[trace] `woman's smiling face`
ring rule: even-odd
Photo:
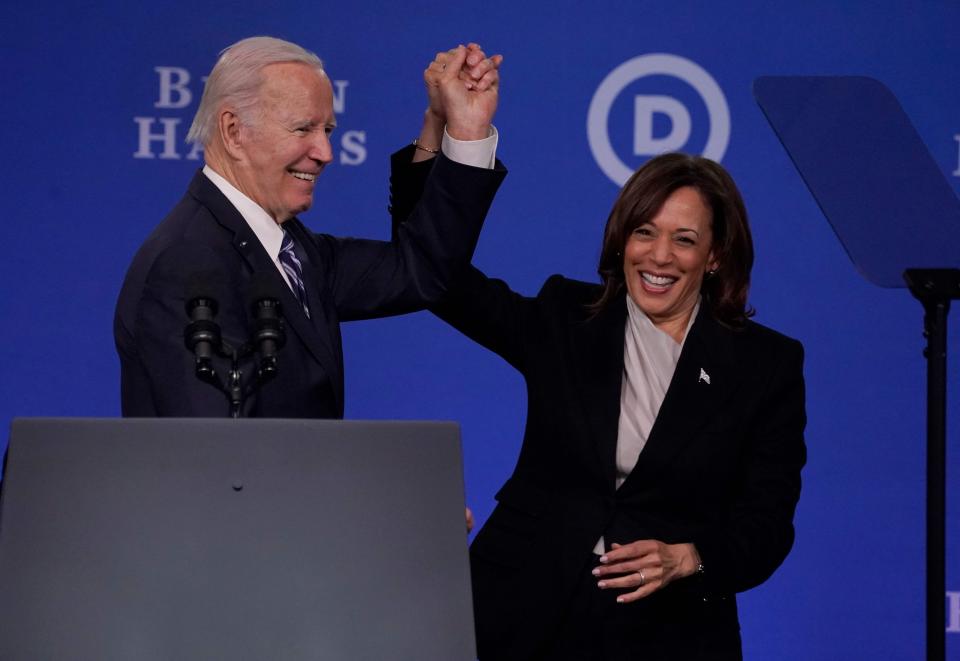
[[[632,301],[659,327],[680,340],[697,301],[706,272],[717,268],[712,249],[712,213],[699,192],[694,187],[682,187],[673,192],[650,221],[639,226],[628,236],[624,250],[624,272],[627,289]]]

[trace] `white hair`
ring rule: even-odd
[[[260,87],[263,81],[261,70],[270,63],[299,62],[313,67],[320,76],[325,76],[322,62],[317,55],[291,42],[267,36],[258,36],[244,39],[224,49],[206,81],[198,109],[186,139],[188,143],[199,143],[207,147],[213,135],[220,110],[227,105],[240,117],[242,122],[249,124],[251,112],[258,103]]]

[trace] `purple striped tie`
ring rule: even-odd
[[[294,250],[294,243],[290,234],[283,229],[284,235],[279,255],[279,260],[286,274],[292,289],[299,301],[305,314],[309,319],[310,315],[303,279],[301,263]]]

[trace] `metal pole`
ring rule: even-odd
[[[946,633],[945,532],[946,481],[947,322],[951,300],[960,299],[960,269],[906,269],[904,278],[911,292],[924,306],[924,335],[928,342],[924,354],[927,360],[927,425],[926,592],[926,623],[927,661],[945,661]]]
[[[927,661],[945,661],[945,510],[946,488],[946,378],[947,356],[947,316],[949,309],[949,300],[930,303],[926,305],[925,323],[928,342],[926,353],[927,363],[927,535],[926,558],[927,572],[926,589]]]

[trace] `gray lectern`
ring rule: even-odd
[[[475,659],[459,435],[453,423],[184,419],[21,419],[14,421],[0,511],[0,659],[7,661],[55,661],[370,660],[449,661]]]

